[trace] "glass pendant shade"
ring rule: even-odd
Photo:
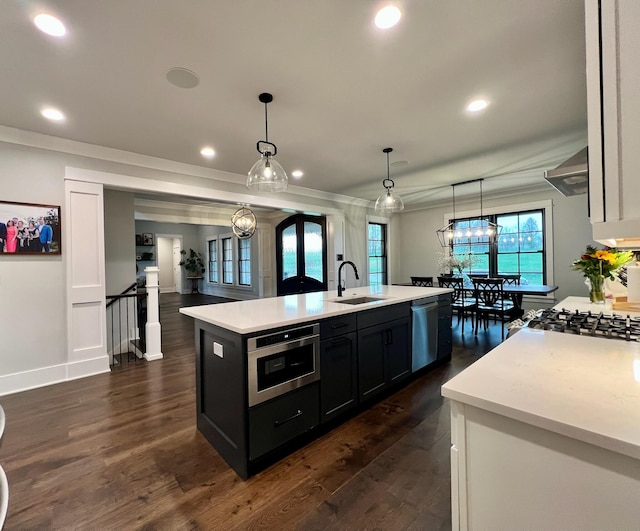
[[[252,167],[248,174],[247,183],[247,187],[255,189],[262,192],[278,192],[287,190],[288,181],[288,177],[285,171],[279,163],[267,151]]]
[[[400,211],[404,209],[404,204],[402,198],[398,194],[394,194],[390,189],[387,192],[380,195],[377,199],[375,205],[375,211],[380,212],[391,213]]]
[[[393,192],[393,189],[395,185],[394,181],[389,178],[389,154],[394,149],[389,147],[382,150],[386,154],[387,160],[387,177],[384,179],[382,184],[386,191],[377,198],[374,208],[376,212],[385,213],[391,213],[400,211],[404,209],[404,203],[401,197]]]
[[[243,206],[234,213],[231,220],[233,234],[239,239],[248,239],[252,237],[256,230],[257,221],[254,212],[250,209],[244,206]]]
[[[288,186],[288,176],[282,167],[274,158],[277,153],[277,147],[273,143],[268,141],[268,123],[267,104],[273,100],[273,96],[268,93],[261,93],[258,100],[265,104],[265,140],[257,142],[256,146],[257,150],[261,155],[260,159],[254,164],[248,173],[246,184],[248,188],[254,189],[260,192],[276,192],[285,191]]]

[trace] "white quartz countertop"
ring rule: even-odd
[[[508,339],[444,385],[441,392],[445,397],[636,458],[640,459],[640,343],[539,330],[525,328]],[[558,304],[557,308],[611,312],[611,307],[592,305],[585,298],[569,297]]]
[[[351,313],[424,298],[433,297],[453,291],[447,288],[435,288],[408,286],[369,286],[344,290],[343,298],[338,298],[336,292],[319,292],[217,304],[180,308],[180,313],[224,328],[239,333],[244,334]],[[364,296],[378,298],[382,300],[353,305],[345,304],[338,301]]]

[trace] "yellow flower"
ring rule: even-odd
[[[616,255],[606,250],[597,250],[596,252],[591,255],[592,257],[601,260],[605,261],[604,260],[608,261],[611,265],[615,265],[616,261]]]

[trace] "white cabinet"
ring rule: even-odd
[[[640,209],[637,204],[640,197],[640,62],[637,58],[640,47],[640,2],[633,0],[585,0],[588,115],[589,169],[589,191],[590,213],[594,239],[611,246],[640,247]]]
[[[539,530],[561,529],[566,531],[591,529],[606,530],[637,529],[640,521],[640,507],[638,500],[640,489],[640,461],[636,459],[466,404],[451,401],[452,433],[451,463],[452,473],[452,529],[457,530],[516,529]]]

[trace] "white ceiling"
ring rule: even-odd
[[[397,191],[409,206],[450,195],[449,184],[485,176],[485,191],[543,185],[543,170],[556,165],[586,143],[586,105],[583,0],[397,0],[405,15],[397,27],[382,32],[372,25],[373,14],[382,3],[374,0],[107,0],[3,0],[0,21],[0,124],[12,127],[236,173],[241,184],[258,155],[254,144],[264,138],[264,108],[257,95],[266,91],[275,95],[269,107],[269,139],[278,146],[278,159],[288,172],[301,168],[305,176],[291,184],[375,200],[387,169],[382,147],[394,147],[390,162],[409,161],[390,167]],[[62,40],[45,35],[35,28],[30,19],[43,10],[63,19],[69,32]],[[164,76],[171,67],[183,67],[198,73],[200,84],[185,90],[171,85]],[[53,124],[38,114],[43,104],[58,107],[68,116],[66,123]],[[464,111],[465,103],[481,95],[492,103],[485,112],[471,116]],[[218,155],[209,162],[198,153],[205,143],[214,147]]]

